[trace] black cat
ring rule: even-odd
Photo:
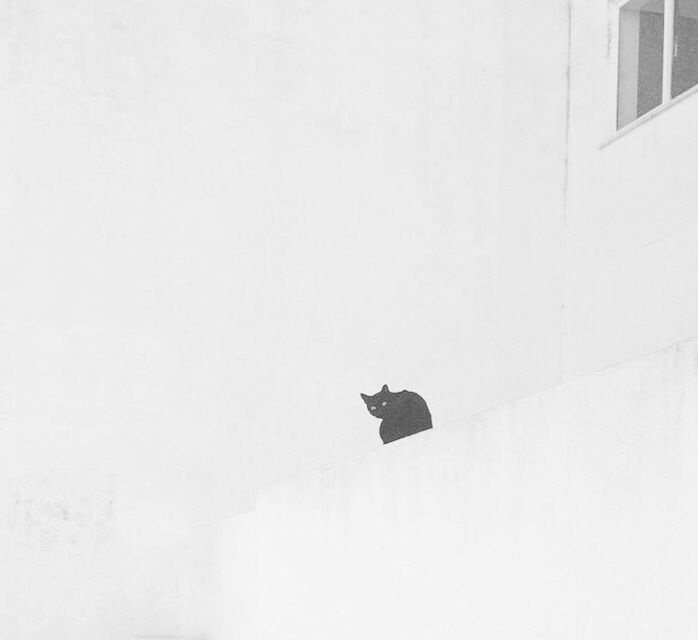
[[[396,393],[390,392],[386,384],[380,392],[372,396],[361,394],[371,415],[382,420],[379,432],[384,444],[388,443],[424,430],[432,428],[431,415],[424,399],[416,393],[404,390]]]

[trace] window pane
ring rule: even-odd
[[[632,0],[620,10],[618,127],[621,127],[661,104],[662,96],[664,13],[664,0]]]
[[[676,0],[673,71],[672,76],[672,96],[676,96],[690,88],[698,83],[698,0]]]

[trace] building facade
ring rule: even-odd
[[[698,330],[698,222],[693,201],[698,132],[695,126],[695,1],[683,0],[488,2],[441,0],[208,0],[200,1],[0,0],[2,180],[2,344],[5,355],[0,462],[6,569],[0,577],[0,636],[27,639],[144,636],[215,637],[213,628],[242,630],[206,607],[237,592],[244,602],[246,583],[211,577],[222,563],[208,552],[217,547],[239,575],[260,576],[240,540],[271,535],[243,518],[218,529],[203,526],[254,506],[259,487],[375,448],[380,442],[358,396],[388,385],[417,391],[428,400],[436,426],[429,438],[466,438],[474,415],[691,338]],[[367,467],[411,464],[411,454],[369,453]],[[569,399],[578,426],[585,406]]]

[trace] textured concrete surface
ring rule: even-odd
[[[477,415],[453,429],[435,429],[320,471],[262,491],[255,511],[219,527],[220,593],[217,638],[304,639],[374,637],[428,638],[545,639],[690,638],[698,634],[698,611],[695,605],[698,571],[698,342],[689,342],[585,377]]]

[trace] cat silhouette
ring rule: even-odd
[[[384,444],[386,444],[421,431],[432,428],[431,415],[424,399],[416,393],[405,390],[398,392],[390,392],[387,385],[384,385],[379,393],[370,396],[362,393],[361,396],[364,401],[370,414],[377,418],[382,420],[379,431],[380,436]]]

